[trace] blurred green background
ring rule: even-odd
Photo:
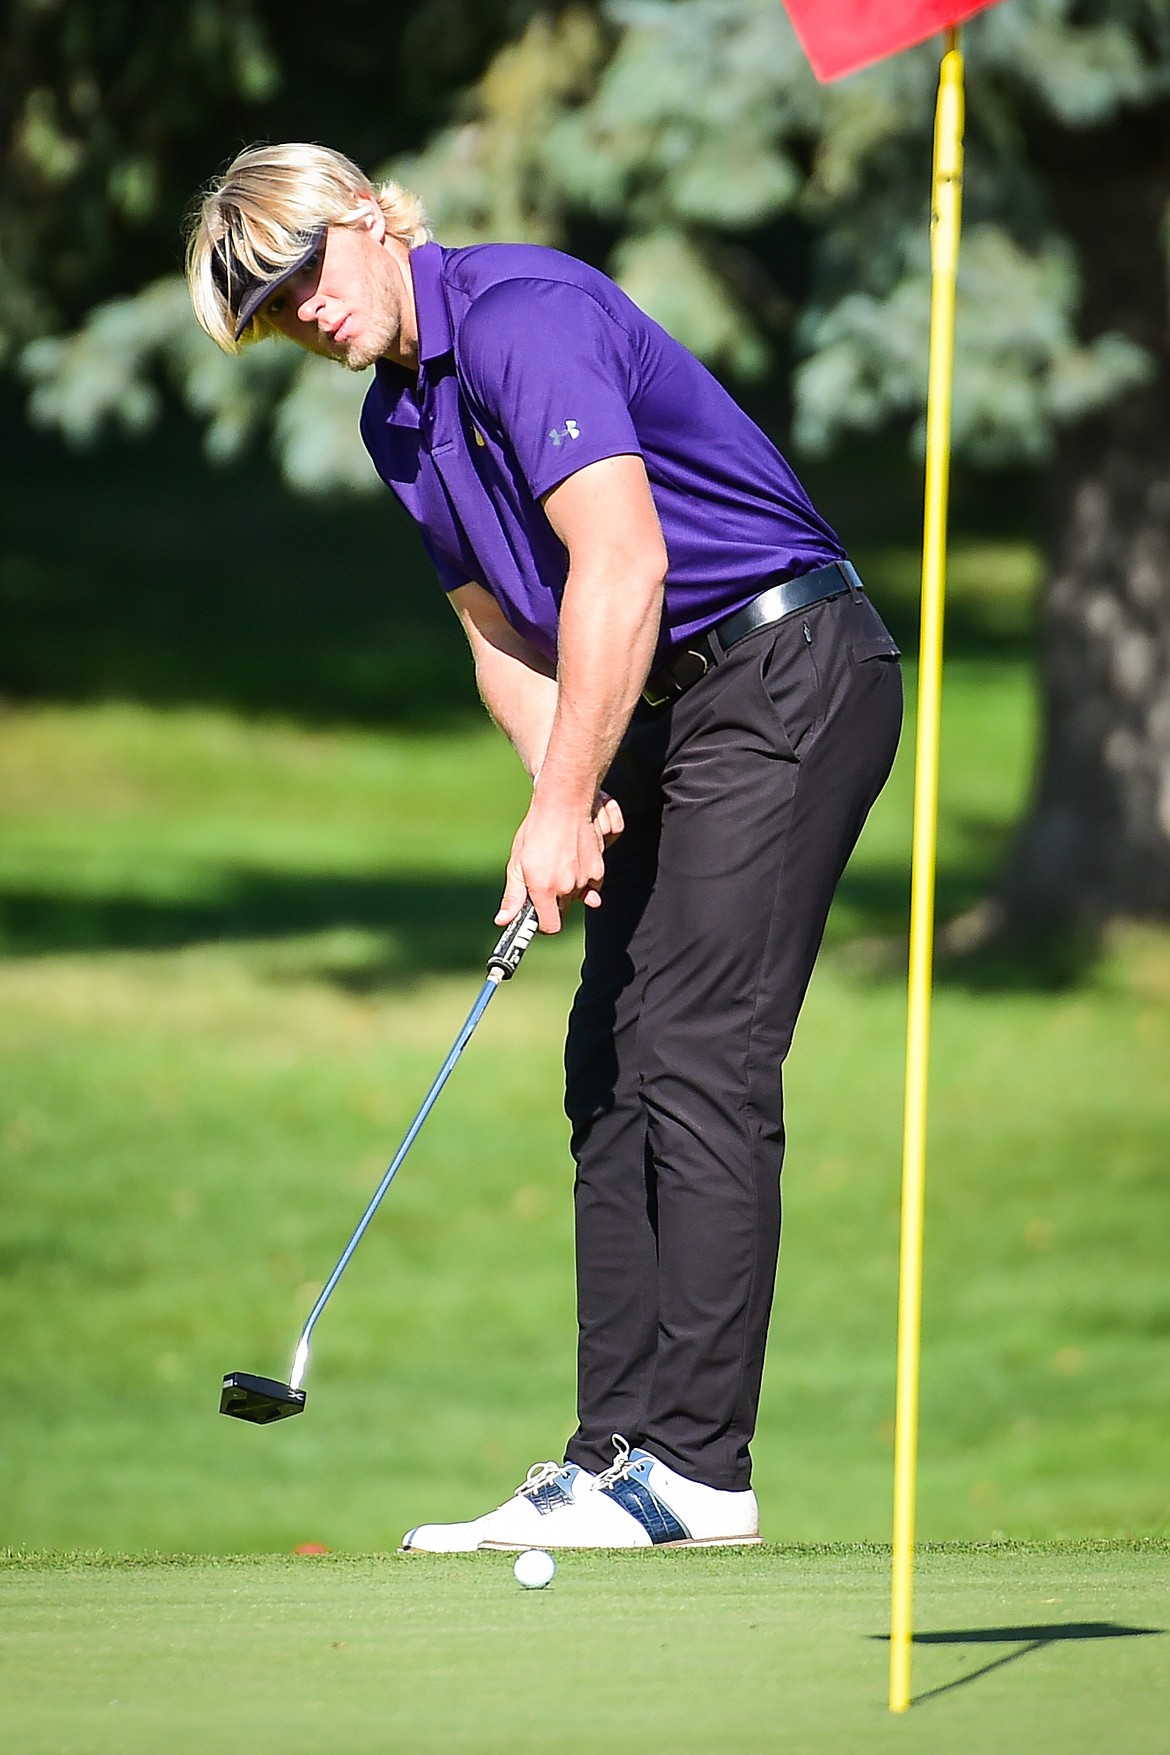
[[[313,96],[303,40],[265,7],[202,8],[204,19],[250,21],[253,62],[198,48],[198,32],[128,41],[132,9],[18,5],[8,161],[0,660],[0,1312],[5,1441],[0,1451],[0,1543],[119,1550],[387,1549],[414,1521],[476,1514],[562,1445],[573,1421],[570,1171],[560,1099],[560,1040],[579,953],[577,923],[537,946],[490,1012],[319,1328],[306,1418],[265,1433],[215,1416],[224,1369],[284,1374],[299,1325],[475,996],[525,777],[479,708],[462,639],[402,515],[359,476],[348,380],[301,380],[275,348],[240,366],[200,353],[172,293],[180,206],[240,138],[305,134],[416,172],[449,242],[476,235],[547,237],[607,263],[719,370],[796,460],[905,648],[913,701],[919,484],[916,438],[924,177],[896,199],[930,132],[929,54],[818,97],[764,9],[678,0],[639,12],[402,6],[343,12]],[[919,1531],[925,1539],[1146,1534],[1170,1526],[1170,1301],[1165,1270],[1170,954],[1154,813],[1102,816],[1135,879],[1086,897],[1066,870],[1053,879],[1050,933],[1007,872],[1046,791],[1095,760],[1059,710],[1071,673],[1105,740],[1123,721],[1155,777],[1170,769],[1154,712],[1170,668],[1170,579],[1158,558],[1168,449],[1149,400],[1165,369],[1136,291],[1104,317],[1062,204],[1056,145],[1105,151],[1128,190],[1130,134],[1165,114],[1165,7],[1066,8],[1006,0],[971,37],[975,90],[965,388],[960,397],[943,757],[939,908],[948,923],[935,1008]],[[896,770],[846,876],[790,1063],[785,1242],[756,1457],[765,1533],[772,1540],[885,1538],[888,1528],[913,715]],[[1133,618],[1152,565],[1149,675],[1127,696],[1097,649],[1061,643],[1051,581]],[[1090,481],[1105,483],[1105,533],[1095,551],[1068,536]],[[1047,17],[1055,46],[1044,85],[1012,64]],[[716,58],[702,90],[682,75],[704,43]],[[1133,237],[1118,223],[1110,262],[1119,285]],[[404,42],[422,71],[408,102],[399,71]]]

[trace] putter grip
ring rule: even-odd
[[[488,973],[498,970],[502,979],[507,980],[514,975],[524,954],[535,936],[538,928],[538,919],[535,907],[529,899],[524,905],[519,915],[505,929],[487,962]]]

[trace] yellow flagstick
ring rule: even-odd
[[[898,1331],[889,1705],[892,1712],[906,1711],[911,1699],[911,1655],[928,1064],[932,973],[939,744],[956,275],[959,245],[964,112],[962,59],[956,30],[951,31],[941,68],[935,123],[931,236],[932,286],[924,535],[913,839]]]

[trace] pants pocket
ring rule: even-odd
[[[784,739],[789,757],[798,760],[802,745],[823,718],[822,679],[815,654],[815,642],[809,619],[792,618],[760,655],[755,668],[759,683]]]

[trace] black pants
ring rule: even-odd
[[[778,1250],[784,1130],[781,1073],[838,879],[893,760],[901,722],[901,684],[896,648],[868,600],[846,593],[751,635],[669,708],[637,708],[606,785],[622,804],[628,828],[607,854],[602,906],[586,913],[586,952],[566,1046],[566,1100],[577,1172],[575,1189],[579,1330],[579,1426],[566,1451],[567,1459],[595,1471],[612,1461],[611,1433],[619,1432],[689,1478],[723,1489],[747,1488]]]

